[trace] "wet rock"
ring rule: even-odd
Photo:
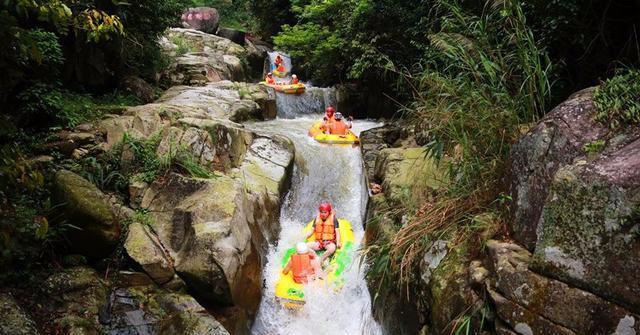
[[[184,27],[197,30],[206,33],[213,34],[217,31],[218,27],[219,19],[219,15],[218,11],[214,8],[206,7],[198,7],[185,10],[181,16],[182,23]]]
[[[267,59],[268,54],[271,50],[270,46],[259,40],[246,38],[245,41],[245,46],[247,53],[247,60],[249,67],[248,73],[249,77],[253,81],[262,80],[265,74],[264,69],[265,59]]]
[[[34,335],[39,334],[36,327],[35,323],[17,303],[9,293],[0,293],[0,315],[3,315],[0,319],[0,334],[15,335]]]
[[[143,286],[153,285],[153,280],[146,274],[141,272],[125,271],[119,271],[117,277],[118,280],[116,284],[120,287],[124,287]]]
[[[285,193],[289,186],[289,179],[285,177],[293,172],[290,170],[293,165],[293,143],[287,138],[280,136],[275,136],[272,138],[258,138],[253,141],[245,158],[241,168],[241,174],[246,182],[248,189],[256,192],[266,191],[277,199],[280,195]]]
[[[501,317],[514,311],[522,310],[534,319],[543,319],[578,334],[614,334],[619,324],[625,320],[631,320],[631,329],[635,332],[640,332],[639,316],[615,304],[586,291],[572,287],[562,282],[542,276],[529,270],[529,265],[531,261],[531,254],[524,248],[508,242],[489,241],[487,245],[492,262],[492,268],[495,278],[494,292],[492,296],[502,313]],[[544,327],[542,322],[536,325],[529,324],[534,334],[541,333]],[[517,323],[504,319],[516,329]]]
[[[151,103],[155,98],[155,93],[153,87],[148,83],[140,77],[132,76],[126,76],[121,80],[120,85],[121,89],[133,95],[139,99],[143,103]]]
[[[52,314],[53,320],[53,324],[58,326],[69,334],[99,334],[100,326],[98,322],[98,313],[102,306],[106,303],[107,289],[104,283],[99,277],[95,271],[86,267],[73,267],[56,273],[47,278],[42,285],[46,300],[51,307],[59,313]]]
[[[111,252],[118,242],[120,234],[120,218],[115,214],[107,196],[100,191],[96,186],[83,178],[69,171],[61,170],[56,173],[54,197],[56,203],[64,204],[64,211],[69,223],[81,229],[73,229],[68,231],[67,235],[73,249],[84,255],[97,258],[106,256]]]
[[[179,118],[222,119],[240,122],[252,119],[268,119],[270,111],[268,111],[269,105],[275,103],[275,96],[267,91],[263,85],[235,83],[228,81],[221,82],[209,84],[203,87],[176,86],[166,91],[158,101],[158,106],[154,109],[159,110],[169,107],[177,108],[181,114]]]
[[[293,164],[293,147],[288,139],[276,136],[269,138],[252,135],[247,138],[248,144],[235,172],[208,180],[187,178],[174,174],[162,183],[153,183],[145,193],[140,207],[148,209],[157,224],[154,228],[162,245],[166,246],[175,262],[175,270],[196,295],[205,301],[236,306],[238,310],[233,321],[245,325],[240,328],[246,328],[246,320],[251,320],[257,309],[261,296],[261,273],[269,243],[273,243],[279,232],[278,217],[280,200],[286,191]],[[213,126],[225,127],[215,121],[194,119],[190,120],[211,132]]]
[[[150,228],[138,222],[135,222],[130,225],[128,235],[125,244],[125,248],[130,257],[139,264],[140,264],[146,273],[158,284],[163,284],[171,280],[174,276],[173,261],[156,235],[150,231]]]
[[[189,118],[185,118],[178,121],[183,124],[196,127],[205,130],[209,134],[214,145],[214,151],[216,155],[214,159],[213,167],[218,170],[226,172],[232,168],[236,168],[241,165],[249,146],[253,139],[253,134],[245,129],[241,128],[242,126],[228,121],[208,120]]]
[[[247,34],[243,31],[238,30],[230,28],[220,28],[217,33],[218,36],[228,39],[237,44],[241,45],[245,45],[245,34]]]
[[[448,333],[452,331],[452,325],[455,320],[466,313],[473,310],[478,303],[479,298],[474,293],[469,284],[467,271],[469,260],[466,254],[467,245],[456,245],[441,260],[435,268],[430,268],[427,262],[423,262],[421,268],[421,278],[425,278],[426,273],[431,273],[430,283],[419,286],[418,296],[423,296],[424,302],[417,303],[421,311],[429,311],[428,323],[434,333]],[[444,253],[445,244],[441,242],[429,249],[425,257],[431,255],[432,261],[437,261]]]

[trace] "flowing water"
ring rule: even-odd
[[[309,97],[294,96],[278,100],[279,118],[273,121],[254,123],[247,126],[258,131],[285,135],[293,141],[296,149],[296,161],[291,189],[288,194],[282,207],[280,220],[282,228],[278,244],[270,248],[268,263],[263,272],[266,285],[260,309],[252,330],[253,334],[297,334],[382,334],[381,328],[373,319],[371,311],[371,300],[362,269],[357,259],[345,273],[346,284],[338,293],[326,287],[311,283],[305,287],[306,303],[302,309],[294,312],[282,308],[274,298],[275,284],[281,270],[280,261],[286,250],[304,239],[302,229],[316,214],[316,208],[320,202],[327,201],[332,202],[339,218],[346,218],[353,224],[357,249],[364,237],[363,223],[367,198],[367,190],[364,180],[361,154],[358,147],[346,146],[332,146],[318,143],[306,135],[307,131],[313,123],[321,119],[321,114],[310,115],[306,108],[296,110],[297,106],[306,106],[316,104]],[[377,126],[375,122],[356,120],[354,124],[354,133]],[[286,105],[286,101],[292,101],[294,106]]]

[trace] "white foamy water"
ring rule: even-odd
[[[282,308],[274,297],[275,285],[281,270],[280,262],[286,250],[304,239],[302,229],[315,215],[319,202],[328,201],[332,203],[339,218],[345,218],[351,222],[354,230],[356,250],[360,247],[364,234],[363,225],[367,196],[367,191],[364,181],[361,153],[358,147],[346,146],[334,146],[317,143],[306,134],[313,123],[321,119],[321,114],[312,116],[308,115],[294,119],[280,119],[246,125],[250,128],[260,131],[285,135],[293,140],[296,150],[296,162],[291,189],[283,205],[280,218],[282,227],[278,245],[270,247],[267,264],[263,273],[266,284],[261,305],[252,330],[253,334],[261,335],[350,334],[382,334],[382,330],[373,319],[371,311],[371,300],[364,276],[364,270],[359,263],[358,257],[345,273],[345,286],[337,292],[329,288],[312,283],[306,286],[305,291],[306,304],[300,311],[292,311]],[[357,135],[363,130],[378,126],[376,122],[355,120],[354,131]],[[305,114],[302,110],[298,115]]]

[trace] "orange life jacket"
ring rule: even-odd
[[[285,68],[283,64],[281,62],[277,67],[277,71],[283,73],[285,72]]]
[[[266,80],[267,84],[275,84],[275,79],[272,77],[266,77],[265,82]]]
[[[341,120],[339,121],[335,121],[332,125],[330,129],[330,133],[332,134],[339,135],[346,135],[348,130],[348,127],[346,123]]]
[[[296,283],[308,283],[308,276],[312,275],[314,274],[314,270],[311,264],[311,257],[310,253],[302,254],[294,253],[291,257],[291,262],[292,268],[293,278]]]
[[[299,79],[298,78],[294,78],[293,80],[292,78],[292,84],[298,84],[299,83]]]
[[[324,222],[319,215],[316,217],[314,230],[315,234],[316,241],[336,241],[336,234],[334,224],[334,215],[330,214],[328,218]]]

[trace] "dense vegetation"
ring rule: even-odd
[[[1,143],[0,182],[1,215],[0,220],[0,265],[6,270],[10,264],[20,265],[20,269],[38,266],[38,261],[52,254],[65,229],[73,229],[57,213],[50,197],[52,162],[33,160],[34,155],[48,151],[43,144],[56,138],[52,135],[55,131],[94,119],[106,112],[139,103],[136,98],[123,94],[118,85],[124,76],[134,74],[154,83],[156,75],[168,62],[157,45],[158,36],[178,20],[180,12],[192,2],[184,0],[123,2],[117,1],[84,0],[80,1],[40,0],[36,1],[6,1],[0,4],[0,37],[4,43],[0,53],[0,72],[4,73],[0,87],[0,139]],[[114,163],[97,166],[97,162],[84,162],[81,173],[92,175],[99,186],[110,187],[119,179],[117,174],[109,169]],[[2,280],[20,277],[23,272],[3,271]],[[59,165],[59,158],[54,149],[51,154]],[[191,161],[187,158],[179,161]]]

